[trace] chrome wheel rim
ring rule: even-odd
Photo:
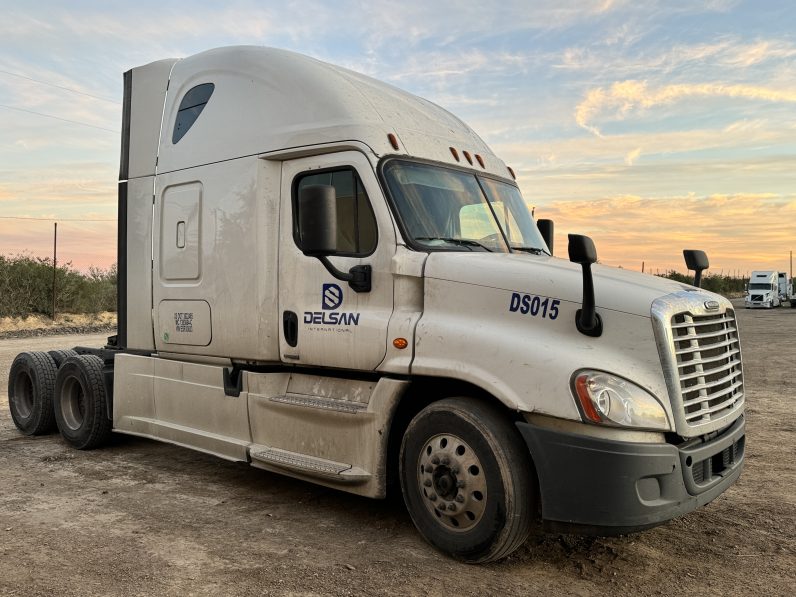
[[[466,531],[477,525],[483,516],[487,501],[487,488],[485,474],[478,455],[465,441],[453,434],[440,434],[432,437],[424,445],[418,459],[417,468],[417,482],[425,505],[432,514],[434,519],[447,530],[459,532]]]

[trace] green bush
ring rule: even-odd
[[[717,274],[707,274],[702,277],[701,287],[706,290],[727,296],[736,295],[739,293],[744,293],[748,279],[744,278],[739,278]],[[689,275],[682,274],[673,270],[671,270],[659,276],[689,284],[693,284],[693,274]]]
[[[32,314],[52,315],[52,298],[53,268],[51,259],[35,257],[25,254],[9,256],[0,255],[0,316],[22,316]],[[107,270],[91,267],[88,273],[81,273],[72,267],[71,262],[58,265],[56,269],[56,311],[60,313],[66,312],[77,313],[91,313],[116,310],[116,294],[117,272],[115,263]]]

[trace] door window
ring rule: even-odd
[[[298,227],[299,217],[298,195],[303,188],[314,185],[327,185],[335,187],[337,202],[337,256],[363,257],[374,253],[377,241],[377,227],[375,217],[368,197],[360,178],[352,168],[344,168],[317,172],[304,173],[297,176],[293,188],[293,225],[294,239],[298,247],[303,248]]]

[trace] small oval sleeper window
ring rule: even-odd
[[[175,144],[182,138],[193,125],[209,100],[213,92],[215,87],[213,83],[206,83],[194,87],[187,92],[180,103],[174,128],[172,138],[172,143]]]

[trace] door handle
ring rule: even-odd
[[[298,342],[298,318],[295,312],[289,311],[285,311],[283,314],[283,331],[285,340],[290,347],[296,347]]]

